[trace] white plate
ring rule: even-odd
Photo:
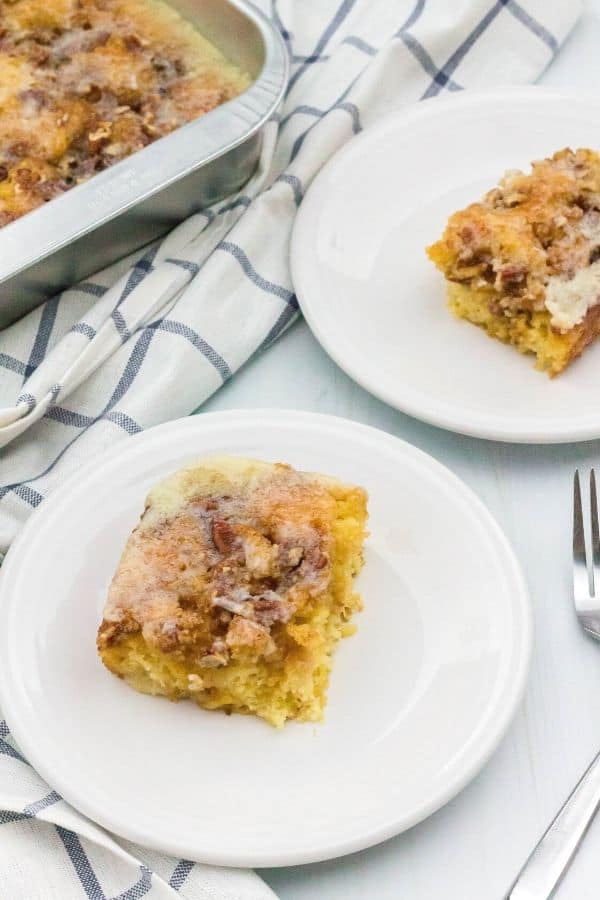
[[[481,329],[454,318],[446,308],[444,279],[427,258],[423,248],[440,237],[449,214],[481,196],[509,168],[521,168],[568,145],[600,148],[600,100],[531,87],[481,93],[470,91],[417,104],[405,111],[386,117],[354,139],[319,173],[301,206],[292,241],[292,273],[301,308],[316,337],[337,363],[363,387],[392,405],[416,417],[452,430],[491,439],[542,443],[589,439],[600,437],[600,407],[596,399],[596,386],[600,380],[600,341],[564,373],[553,381],[533,368],[533,358],[489,338]]]
[[[16,739],[34,766],[69,802],[103,826],[131,840],[180,856],[218,864],[259,866],[296,864],[333,857],[376,843],[418,822],[456,794],[487,760],[507,727],[523,691],[530,652],[530,613],[524,581],[509,545],[485,508],[459,480],[431,458],[390,435],[341,419],[295,412],[239,411],[203,415],[155,428],[122,444],[46,501],[21,532],[3,565],[0,598],[0,702]],[[336,657],[324,725],[290,723],[281,733],[255,718],[225,715],[138,694],[103,668],[96,655],[95,638],[107,586],[124,542],[141,511],[145,494],[155,481],[202,454],[217,452],[287,461],[302,469],[323,471],[364,485],[370,493],[371,535],[359,587],[366,599],[357,634],[341,644]]]

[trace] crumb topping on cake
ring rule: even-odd
[[[259,476],[241,491],[199,496],[181,496],[182,485],[174,484],[172,497],[150,495],[147,508],[128,545],[127,566],[121,566],[111,586],[101,630],[102,642],[116,641],[124,628],[130,633],[134,627],[150,642],[166,653],[190,646],[201,665],[215,666],[227,664],[232,647],[250,646],[262,657],[276,650],[269,636],[276,623],[288,623],[293,613],[325,589],[330,577],[331,534],[324,528],[324,518],[330,513],[334,502],[325,488],[309,476],[279,464],[269,474],[268,482]],[[169,514],[176,497],[177,513]]]
[[[590,149],[565,149],[544,160],[534,162],[530,174],[515,170],[507,172],[498,186],[487,193],[481,202],[474,203],[450,217],[442,239],[428,249],[428,254],[449,280],[489,293],[490,311],[508,315],[546,311],[550,313],[552,327],[559,332],[569,330],[582,321],[588,310],[600,301],[600,285],[597,279],[595,263],[600,257],[600,156]]]

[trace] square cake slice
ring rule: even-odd
[[[487,193],[482,200],[451,215],[441,240],[427,248],[428,255],[447,278],[449,306],[459,316],[485,329],[489,335],[537,357],[536,366],[553,376],[562,372],[600,332],[600,155],[589,149],[563,149],[551,157],[534,163],[530,175],[519,171],[508,171],[497,187]]]
[[[289,466],[231,457],[207,458],[167,478],[150,492],[139,524],[130,535],[110,587],[96,644],[104,665],[139,691],[166,696],[173,700],[191,698],[204,708],[255,714],[280,727],[288,719],[321,720],[335,642],[354,631],[349,619],[362,605],[352,583],[361,566],[367,514],[366,491],[321,475],[298,472]]]

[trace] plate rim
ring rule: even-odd
[[[67,499],[71,491],[102,468],[103,464],[127,453],[158,432],[181,429],[202,429],[205,424],[221,423],[237,425],[245,419],[249,422],[258,418],[287,419],[291,426],[330,426],[351,432],[356,430],[372,440],[400,445],[401,450],[446,481],[455,497],[466,502],[494,543],[496,551],[503,556],[502,567],[513,584],[512,602],[522,630],[511,633],[515,650],[520,653],[502,694],[500,710],[472,762],[428,802],[420,804],[407,815],[396,816],[367,832],[358,831],[355,836],[301,849],[259,854],[242,850],[202,851],[202,838],[185,844],[156,839],[150,831],[113,819],[110,811],[98,810],[70,790],[70,785],[53,779],[51,770],[37,754],[35,734],[29,735],[28,725],[22,723],[11,696],[17,697],[18,691],[11,692],[11,678],[8,665],[0,665],[0,705],[11,732],[27,760],[48,784],[59,792],[64,800],[101,827],[130,841],[173,856],[194,859],[205,864],[236,867],[279,867],[312,863],[336,858],[371,847],[403,832],[427,818],[460,793],[487,763],[505,735],[522,701],[530,668],[533,642],[533,619],[529,589],[519,560],[503,530],[481,499],[462,479],[434,457],[391,433],[350,419],[326,414],[275,408],[247,408],[213,412],[172,420],[133,436],[124,444],[120,442],[104,453],[100,460],[92,460],[71,476],[34,511],[7,552],[0,576],[0,659],[6,659],[6,646],[10,641],[10,630],[5,626],[17,601],[10,597],[10,586],[27,552],[28,539],[39,521]]]
[[[407,125],[416,120],[433,118],[441,108],[457,106],[462,107],[510,99],[532,102],[544,101],[594,106],[600,111],[600,99],[588,92],[566,88],[535,85],[511,85],[503,87],[486,89],[478,88],[414,102],[405,107],[383,115],[346,143],[325,163],[308,188],[295,220],[290,240],[290,265],[292,281],[301,311],[314,337],[329,356],[350,378],[370,394],[396,409],[418,420],[451,432],[487,440],[521,444],[559,444],[600,439],[600,413],[581,416],[571,424],[542,423],[538,426],[515,427],[505,415],[495,423],[487,415],[473,424],[469,423],[470,411],[465,411],[466,418],[461,419],[456,406],[444,401],[443,406],[423,410],[421,395],[411,391],[408,397],[381,385],[373,372],[363,373],[360,363],[345,355],[333,335],[320,325],[319,303],[309,303],[304,289],[303,264],[305,233],[309,233],[313,206],[318,206],[319,193],[328,175],[358,144],[370,140],[373,133],[384,129],[389,122],[396,120]]]

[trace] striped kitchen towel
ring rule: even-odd
[[[245,362],[276,339],[295,318],[298,309],[288,267],[288,243],[297,208],[316,173],[343,144],[377,118],[410,102],[465,88],[533,81],[551,60],[580,13],[579,0],[416,0],[264,0],[263,7],[283,34],[291,62],[291,78],[283,109],[267,125],[259,170],[240,194],[194,215],[148,253],[120,263],[56,297],[0,334],[0,553],[5,551],[25,518],[78,467],[117,442],[148,427],[193,412]],[[185,897],[191,900],[257,900],[274,895],[253,873],[215,869],[158,855],[107,834],[70,808],[28,765],[13,742],[6,724],[0,722],[0,897],[15,900],[128,900]]]

